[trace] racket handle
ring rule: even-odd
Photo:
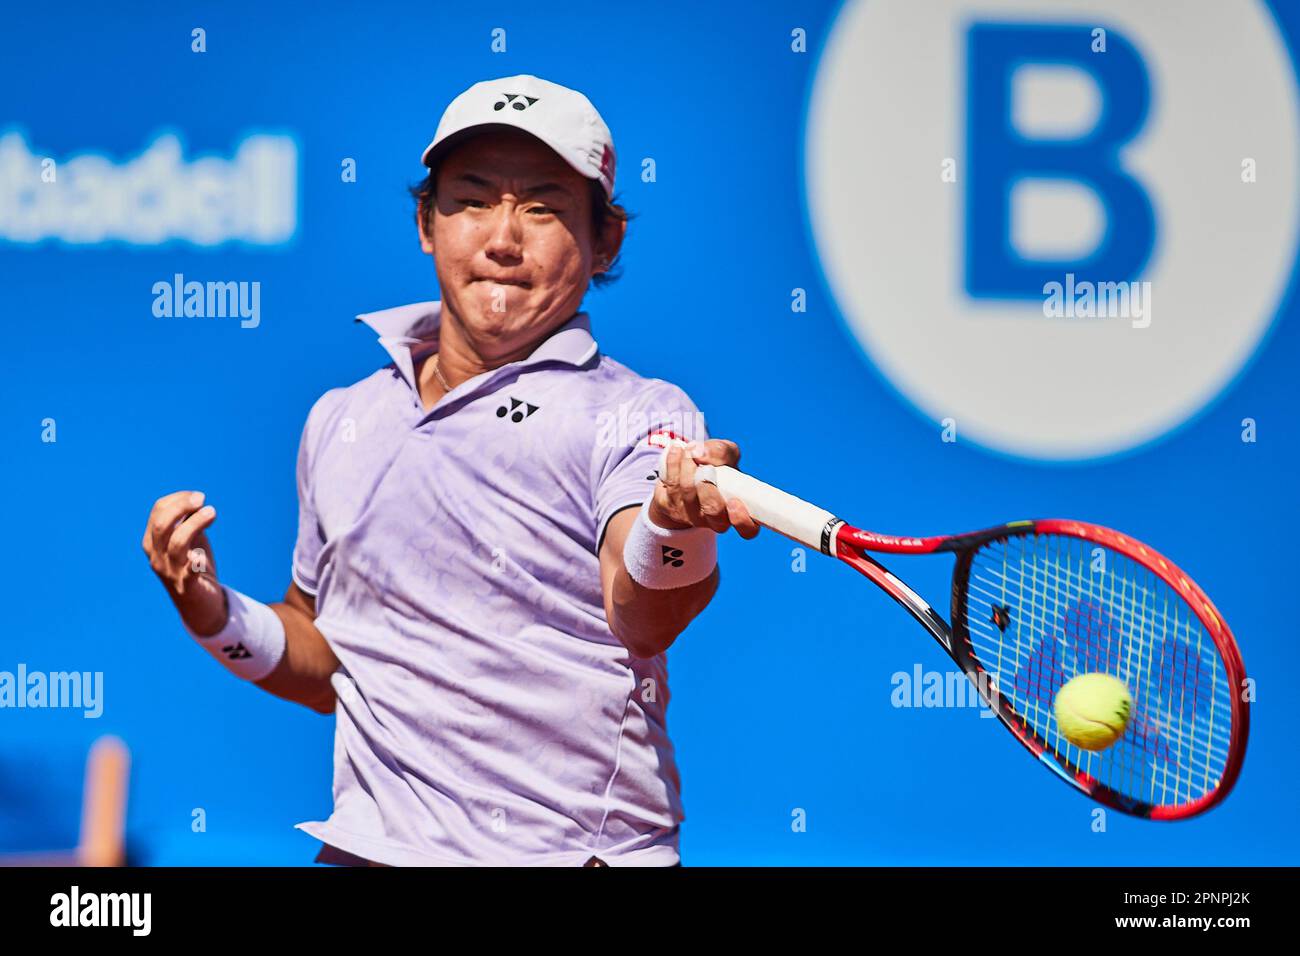
[[[762,525],[804,544],[828,554],[834,554],[833,530],[839,520],[831,513],[761,481],[730,466],[714,466],[711,480],[727,499],[734,497],[743,501],[751,515]]]
[[[831,513],[759,480],[730,466],[698,465],[695,480],[713,482],[727,499],[735,497],[741,500],[758,523],[801,543],[830,555],[835,555],[835,529],[843,522]],[[661,447],[660,474],[664,472],[669,446],[687,447],[691,442],[654,433],[650,438],[650,443]]]

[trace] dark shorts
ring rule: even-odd
[[[318,863],[343,866],[359,866],[366,867],[387,865],[373,862],[328,844],[323,844],[314,862]],[[609,865],[594,855],[584,866],[596,867]],[[682,863],[678,862],[667,868],[680,867]]]
[[[584,866],[590,867],[603,866],[608,866],[608,864],[594,855]],[[668,868],[681,867],[681,862],[676,862],[678,863],[671,864]]]

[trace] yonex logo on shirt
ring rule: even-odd
[[[503,418],[509,415],[511,421],[517,423],[521,422],[538,410],[540,407],[514,398],[509,398],[510,406],[499,406],[496,411],[497,417]]]

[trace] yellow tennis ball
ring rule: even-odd
[[[1090,751],[1098,751],[1106,749],[1122,736],[1129,719],[1132,702],[1130,694],[1124,682],[1112,675],[1101,673],[1086,673],[1074,677],[1057,692],[1054,703],[1055,714],[1062,734],[1074,745]]]

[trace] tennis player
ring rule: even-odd
[[[616,157],[608,128],[585,95],[527,74],[475,84],[450,103],[423,158],[428,177],[416,191],[419,241],[434,263],[442,298],[361,315],[393,362],[352,386],[327,391],[308,413],[298,457],[299,528],[285,600],[267,605],[218,582],[208,531],[217,513],[201,492],[179,491],[156,501],[142,544],[191,635],[229,670],[268,692],[336,717],[333,812],[327,820],[297,825],[323,842],[319,862],[392,865],[676,865],[683,807],[666,714],[669,697],[664,653],[719,587],[715,538],[730,527],[750,539],[759,529],[739,500],[726,501],[707,478],[707,466],[738,463],[737,445],[708,437],[698,409],[680,388],[661,380],[644,378],[600,351],[581,305],[590,283],[607,281],[625,234],[627,214],[612,202]],[[663,456],[659,441],[689,441]]]

